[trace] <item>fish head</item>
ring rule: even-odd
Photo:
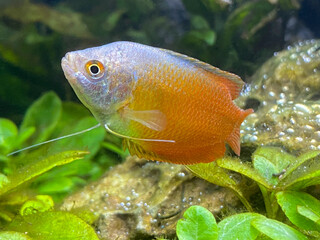
[[[129,97],[132,91],[130,86],[134,75],[127,63],[126,57],[123,50],[113,44],[106,44],[108,45],[70,52],[69,52],[62,58],[61,65],[64,72],[65,76],[74,90],[76,94],[81,101],[93,114],[100,123],[105,123],[109,117],[111,115],[116,111],[115,106]]]

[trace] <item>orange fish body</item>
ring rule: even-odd
[[[131,153],[143,158],[180,164],[193,164],[203,162],[211,162],[224,155],[226,150],[225,143],[229,144],[236,154],[240,155],[240,138],[239,129],[242,122],[253,111],[249,109],[244,111],[236,106],[232,100],[236,98],[241,90],[243,83],[239,77],[192,58],[170,51],[128,42],[117,42],[104,46],[68,53],[61,63],[66,76],[80,99],[109,131],[123,137],[125,145]],[[101,76],[94,78],[94,74],[98,74],[98,69]]]

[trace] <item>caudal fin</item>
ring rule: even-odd
[[[233,130],[233,131],[229,136],[226,141],[230,146],[235,153],[239,156],[240,154],[240,126],[241,124],[248,115],[254,112],[253,109],[248,109],[244,111],[242,111],[242,112],[239,123],[236,126]]]

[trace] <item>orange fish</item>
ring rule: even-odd
[[[62,67],[66,77],[81,101],[93,114],[100,123],[110,132],[124,138],[124,146],[128,148],[131,154],[143,158],[179,164],[190,164],[211,162],[223,156],[226,150],[225,143],[229,144],[236,154],[240,155],[240,138],[239,129],[242,122],[253,110],[242,110],[232,102],[239,94],[244,83],[238,76],[221,70],[199,60],[171,51],[152,47],[130,42],[115,42],[106,45],[67,53],[62,60]]]

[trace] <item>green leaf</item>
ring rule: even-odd
[[[102,148],[103,147],[115,153],[116,153],[122,157],[125,157],[127,155],[125,151],[123,149],[116,145],[112,143],[108,142],[103,142],[102,144]]]
[[[27,144],[33,144],[41,142],[46,140],[52,133],[54,129],[57,124],[61,114],[61,101],[58,97],[54,92],[48,92],[32,104],[27,111],[27,112],[20,127],[20,132],[27,131],[28,128],[33,127],[37,129],[36,133],[32,135]]]
[[[31,214],[34,214],[40,212],[44,212],[53,209],[54,205],[53,198],[52,200],[51,196],[45,195],[37,195],[35,199],[33,200],[29,200],[23,204],[20,210],[20,215],[23,216]]]
[[[320,225],[320,212],[317,213],[315,212],[311,209],[307,207],[303,206],[297,206],[297,212],[303,216],[311,220],[319,225]]]
[[[234,161],[230,158],[224,158],[217,161],[208,163],[203,163],[191,165],[186,166],[192,173],[201,178],[205,180],[214,184],[232,189],[238,196],[242,202],[246,207],[248,211],[252,211],[252,209],[250,205],[244,196],[243,190],[241,188],[240,184],[238,184],[235,180],[230,177],[230,173],[229,173],[224,169],[218,166],[218,161],[220,162],[229,161]]]
[[[6,154],[8,153],[14,148],[16,139],[18,134],[18,130],[16,126],[13,122],[8,119],[2,118],[0,118],[0,153]]]
[[[305,230],[316,231],[320,231],[320,225],[311,220],[298,212],[298,206],[303,206],[307,208],[314,213],[319,214],[320,212],[320,201],[308,194],[307,193],[290,191],[284,191],[282,192],[278,192],[276,195],[277,200],[282,209],[291,222],[300,228]]]
[[[102,25],[102,28],[107,31],[111,31],[115,28],[119,21],[126,11],[127,10],[121,9],[117,10],[116,10],[112,12],[111,12],[105,21]]]
[[[66,164],[75,160],[83,158],[89,152],[81,151],[68,151],[49,156],[50,157],[42,156],[38,151],[28,155],[28,156],[23,158],[25,165],[18,166],[13,172],[13,174],[7,176],[8,180],[8,184],[3,184],[2,188],[0,188],[0,195],[8,191],[16,188],[20,185],[27,182],[57,166]]]
[[[45,212],[41,213],[23,216],[19,216],[14,219],[5,229],[11,231],[25,232],[29,237],[37,239],[55,240],[66,239],[79,239],[94,240],[98,240],[98,238],[94,231],[92,227],[90,226],[84,221],[78,217],[70,213],[66,212]]]
[[[57,193],[66,192],[70,191],[74,185],[74,184],[71,178],[62,176],[62,177],[56,176],[58,177],[46,179],[41,179],[41,181],[37,179],[38,180],[36,181],[41,183],[37,183],[37,191],[42,194],[53,194]],[[50,177],[52,175],[51,171],[50,173]]]
[[[210,30],[205,30],[207,31],[203,31],[202,34],[201,39],[204,41],[210,46],[214,45],[214,44],[216,40],[216,33],[214,31]]]
[[[290,174],[289,175],[301,165],[305,162],[314,158],[317,158],[319,154],[320,156],[320,151],[309,151],[307,152],[302,154],[298,157],[296,159],[293,163],[291,163],[286,172],[286,174]]]
[[[259,147],[253,154],[252,158],[254,167],[267,182],[271,185],[276,186],[279,181],[278,174],[285,171],[288,166],[295,160],[295,156],[289,154],[280,148],[272,147]]]
[[[210,29],[209,23],[208,23],[206,19],[201,16],[197,15],[193,15],[195,16],[192,16],[191,21],[191,25],[196,29],[201,30],[205,30]]]
[[[5,185],[9,183],[9,181],[6,175],[0,173],[0,189]]]
[[[87,206],[82,206],[84,207],[76,208],[71,208],[69,212],[75,215],[83,220],[88,224],[90,225],[94,224],[95,221],[99,218],[99,214],[95,214],[97,213],[91,211]]]
[[[68,178],[75,175],[80,176],[90,176],[90,172],[94,167],[95,162],[90,161],[96,154],[100,148],[100,147],[105,135],[105,130],[101,127],[85,133],[65,139],[60,140],[49,145],[49,148],[47,151],[51,154],[55,154],[64,151],[76,150],[89,151],[90,153],[86,155],[82,161],[75,161],[69,164],[54,169],[37,178],[34,184],[38,187],[39,194],[51,194],[66,193],[74,188],[78,185],[81,185]],[[97,125],[96,120],[92,117],[87,117],[86,115],[82,118],[78,117],[78,113],[76,112],[74,117],[68,116],[65,124],[59,122],[59,136],[61,136],[80,131],[91,127]],[[46,150],[48,146],[44,146],[40,149]]]
[[[32,238],[28,236],[24,233],[12,231],[4,231],[0,232],[0,240],[31,240]]]
[[[176,231],[177,235],[180,240],[214,240],[218,237],[217,233],[218,229],[215,218],[210,211],[203,207],[199,206],[192,206],[187,209],[183,215],[184,219],[180,219],[177,223]]]
[[[257,213],[241,213],[243,214],[239,214],[233,215],[224,219],[220,222],[218,224],[218,228],[219,230],[218,235],[218,239],[221,240],[226,240],[241,239],[252,240],[256,239],[259,234],[259,231],[254,228],[251,224],[252,221],[255,220],[259,219],[264,220],[267,218]]]
[[[204,42],[208,45],[211,46],[215,43],[216,37],[216,35],[214,31],[210,30],[192,30],[194,31],[190,31],[187,35],[187,37],[193,39],[193,40],[198,39],[202,41],[200,42]]]
[[[225,169],[221,168],[217,165],[217,162],[212,162],[208,163],[203,163],[191,165],[189,165],[185,166],[197,176],[210,182],[216,184],[220,186],[228,187],[232,185],[236,185],[237,183],[233,180]],[[225,158],[220,161],[226,161],[230,159]]]
[[[222,158],[224,159],[219,159],[218,158],[217,163],[220,167],[228,169],[239,173],[248,177],[249,178],[262,185],[269,189],[273,187],[260,175],[258,171],[253,168],[251,164],[242,162],[238,159],[230,158]]]
[[[308,186],[320,184],[320,151],[312,151],[302,155],[297,159],[298,165],[288,174],[282,179],[279,185],[285,187],[285,189],[295,190],[299,190],[308,187]]]
[[[304,235],[298,231],[287,225],[281,222],[271,219],[266,218],[264,219],[257,219],[253,220],[251,224],[259,231],[272,239],[277,240],[281,239],[284,240],[308,240],[308,238]]]
[[[81,104],[76,103],[72,102],[62,102],[62,108],[61,117],[57,125],[53,134],[54,137],[62,136],[63,132],[60,131],[65,131],[65,128],[68,127],[72,126],[80,120],[86,117],[88,117],[92,116],[92,115],[87,108],[86,108]]]
[[[14,218],[16,214],[13,213],[5,209],[1,208],[0,209],[0,219],[5,221],[7,222],[11,222],[13,218]]]
[[[92,127],[98,124],[96,120],[90,113],[87,109],[82,106],[82,105],[70,102],[62,103],[62,112],[60,121],[59,121],[52,137],[54,138],[64,136],[70,134],[76,133]],[[51,144],[50,145],[50,153],[56,153],[68,150],[85,150],[91,152],[85,158],[84,162],[88,160],[94,156],[98,151],[103,140],[106,132],[103,127],[99,127],[88,132],[83,133],[79,135],[57,141]]]
[[[20,130],[18,135],[17,138],[15,146],[17,150],[17,148],[22,148],[23,143],[28,139],[35,133],[36,129],[33,125],[32,127],[27,127],[22,130]]]
[[[60,140],[50,144],[50,153],[57,153],[62,151],[71,150],[85,150],[90,152],[86,155],[85,160],[88,160],[96,154],[99,149],[102,142],[104,138],[106,132],[103,127],[99,127],[88,132],[75,136],[65,139]],[[90,116],[91,117],[86,117],[78,119],[74,119],[73,123],[68,124],[64,126],[64,127],[59,133],[60,136],[63,136],[81,131],[92,127],[98,124],[95,118]]]

